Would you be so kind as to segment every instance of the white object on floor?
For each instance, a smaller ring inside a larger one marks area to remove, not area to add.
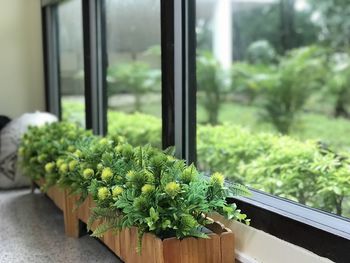
[[[6,189],[19,187],[28,186],[30,182],[26,177],[24,177],[20,170],[17,166],[17,152],[21,137],[27,130],[29,126],[40,126],[46,123],[51,123],[57,121],[57,117],[49,113],[41,112],[36,112],[34,113],[25,113],[20,117],[9,122],[0,132],[0,189]]]

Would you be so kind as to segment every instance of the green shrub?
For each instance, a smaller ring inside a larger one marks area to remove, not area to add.
[[[317,141],[317,136],[313,134],[314,140],[303,141],[286,136],[269,133],[255,133],[241,127],[227,123],[222,125],[213,126],[209,125],[197,125],[197,156],[199,169],[211,173],[218,171],[222,172],[229,180],[246,184],[257,189],[321,209],[343,215],[350,216],[350,211],[345,203],[350,196],[349,184],[350,180],[350,171],[347,153],[334,154]],[[139,113],[135,114],[114,113],[109,116],[109,120],[110,130],[111,135],[118,134],[128,138],[129,143],[136,146],[149,143],[160,148],[161,142],[161,122],[158,118]],[[329,130],[324,130],[324,125],[320,125],[318,134],[330,133],[327,137],[332,141],[325,141],[329,143],[342,139],[331,136],[332,132],[331,128],[336,127],[336,123],[330,122]],[[308,134],[303,137],[312,137]],[[345,138],[346,128],[343,132]],[[317,119],[317,123],[321,121]]]
[[[158,93],[160,89],[161,75],[160,71],[155,69],[151,69],[149,65],[146,63],[138,61],[133,61],[135,62],[131,62],[112,66],[108,69],[108,79],[110,83],[108,90],[110,96],[117,93],[131,93],[135,96],[134,109],[136,111],[141,111],[141,96],[148,92],[157,91]]]
[[[246,51],[247,53],[246,55],[249,62],[253,64],[269,64],[277,61],[277,55],[275,50],[270,43],[266,40],[259,40],[250,44]]]
[[[149,115],[140,113],[128,114],[120,112],[114,111],[108,111],[108,133],[112,135],[116,134],[128,138],[128,142],[133,145],[137,146],[149,144],[156,147],[161,148],[161,121],[159,118]]]

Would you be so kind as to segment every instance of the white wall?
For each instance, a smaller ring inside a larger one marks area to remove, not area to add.
[[[12,118],[20,116],[23,113],[38,110],[44,110],[45,106],[44,95],[44,84],[41,29],[41,17],[40,0],[1,0],[0,17],[0,115],[6,115]]]

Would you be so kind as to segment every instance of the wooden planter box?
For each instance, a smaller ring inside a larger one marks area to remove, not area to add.
[[[50,187],[46,193],[46,194],[55,204],[59,209],[63,211],[64,210],[65,202],[65,190],[60,189],[57,185]],[[34,183],[41,187],[45,182],[45,179],[43,178],[42,178]]]
[[[234,235],[230,229],[226,228],[219,223],[216,222],[207,227],[214,232],[209,235],[209,239],[191,238],[187,238],[180,240],[174,238],[170,238],[162,240],[153,234],[147,233],[143,236],[142,245],[142,250],[140,254],[136,253],[137,241],[137,228],[126,229],[117,233],[107,232],[101,239],[117,256],[127,263],[141,263],[145,262],[166,263],[229,263],[234,262]],[[91,208],[96,206],[90,195],[76,211],[76,217],[71,220],[80,220],[86,223],[90,215]],[[79,224],[75,221],[74,225]]]
[[[234,235],[230,229],[226,228],[219,223],[216,222],[207,227],[214,233],[210,233],[208,239],[194,238],[187,238],[180,240],[173,238],[161,239],[152,234],[147,233],[143,236],[142,245],[142,250],[140,254],[136,253],[137,241],[137,228],[125,229],[117,233],[108,230],[100,240],[122,260],[127,263],[142,263],[146,262],[163,263],[230,263],[234,262]],[[79,219],[86,224],[90,216],[91,209],[96,205],[90,196],[84,201],[82,205],[76,208],[76,201],[80,197],[69,195],[67,190],[61,190],[55,186],[49,189],[47,194],[64,213],[65,232],[67,236],[74,237],[79,237]],[[41,182],[36,182],[40,185]]]

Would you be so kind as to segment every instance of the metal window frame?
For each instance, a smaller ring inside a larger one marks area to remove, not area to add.
[[[58,20],[57,5],[51,5],[42,7],[42,25],[43,47],[43,56],[45,89],[46,107],[46,111],[50,112],[54,114],[60,119],[61,117],[60,89],[60,80],[59,76],[60,70],[59,51],[58,30]]]
[[[81,0],[82,2],[83,35],[84,57],[85,98],[85,105],[86,129],[92,129],[95,134],[104,135],[107,133],[107,83],[106,76],[107,64],[106,37],[105,30],[106,30],[105,7],[105,0]]]
[[[161,12],[161,17],[160,21],[161,25],[161,58],[162,84],[161,88],[162,112],[162,146],[164,150],[169,147],[175,145],[175,132],[174,95],[174,24],[174,0],[160,0]]]
[[[174,77],[175,101],[174,105],[175,123],[175,138],[176,156],[187,161],[188,164],[196,162],[196,48],[195,19],[195,6],[196,2],[193,0],[175,0],[174,5]]]

